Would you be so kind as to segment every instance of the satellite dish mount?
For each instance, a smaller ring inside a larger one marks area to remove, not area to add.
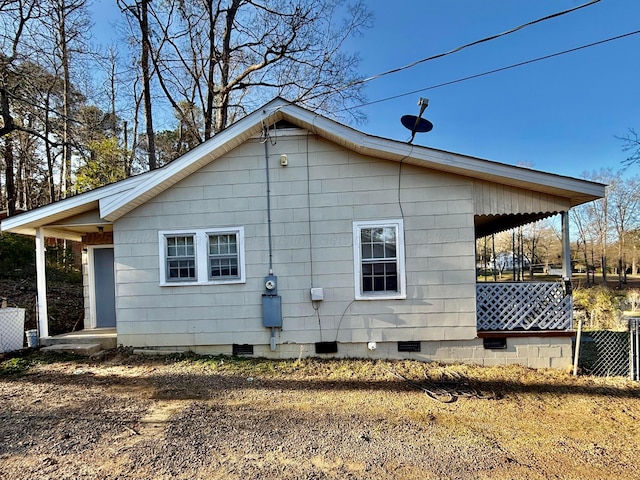
[[[421,117],[427,107],[429,102],[428,98],[420,97],[418,104],[420,107],[420,111],[418,116],[412,115],[405,115],[401,117],[401,122],[405,128],[409,129],[412,134],[409,143],[412,143],[416,133],[425,133],[431,131],[433,128],[433,124],[428,120]]]

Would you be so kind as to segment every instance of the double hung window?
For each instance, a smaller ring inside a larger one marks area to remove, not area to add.
[[[225,234],[208,235],[209,249],[209,279],[237,279],[239,276],[239,266],[238,237],[237,233],[223,233]]]
[[[159,231],[160,259],[160,285],[181,285],[204,284],[239,283],[245,283],[244,260],[244,231],[243,227],[220,229],[202,229],[187,231]]]
[[[166,261],[167,281],[192,281],[196,279],[195,235],[181,235],[177,236],[166,236]]]
[[[406,286],[404,268],[404,248],[403,223],[401,219],[388,221],[370,221],[354,222],[354,253],[355,293],[356,299],[395,299],[406,298]]]

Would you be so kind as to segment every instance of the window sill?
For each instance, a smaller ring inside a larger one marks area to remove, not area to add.
[[[394,295],[356,295],[354,300],[361,301],[365,301],[386,300],[406,300],[406,294],[396,294]]]
[[[222,285],[243,284],[247,282],[242,279],[236,279],[234,280],[221,280],[201,282],[196,281],[174,282],[160,282],[158,286],[165,287],[170,287],[193,286],[218,285]]]

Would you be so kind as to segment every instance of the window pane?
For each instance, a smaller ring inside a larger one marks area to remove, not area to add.
[[[363,275],[362,284],[363,288],[363,292],[372,292],[373,290],[373,281],[372,277],[364,277]]]
[[[234,276],[238,276],[238,267],[237,260],[238,259],[234,258],[233,259],[229,259],[229,275]]]
[[[385,246],[385,258],[395,258],[396,256],[396,248],[395,243],[387,243]]]
[[[397,266],[396,262],[378,262],[374,263],[362,263],[362,288],[363,292],[398,292],[397,271]]]
[[[210,236],[209,239],[209,253],[212,254],[217,254],[219,253],[219,249],[218,238],[217,236]]]
[[[211,259],[211,270],[210,275],[212,278],[229,277],[237,277],[239,272],[237,258],[221,258],[215,259]]]
[[[182,280],[187,279],[195,279],[195,259],[190,259],[186,260],[168,260],[168,275],[170,279]]]
[[[167,237],[167,257],[190,256],[195,256],[194,241],[193,236],[182,236],[180,237]]]
[[[391,276],[387,276],[386,279],[386,291],[396,291],[398,290],[397,285],[397,276],[393,275]]]
[[[209,277],[212,279],[236,278],[240,276],[239,267],[239,258],[237,248],[237,234],[222,234],[220,235],[209,235]]]
[[[392,227],[387,227],[383,228],[361,229],[361,259],[371,259],[375,258],[379,259],[396,257],[396,230]]]

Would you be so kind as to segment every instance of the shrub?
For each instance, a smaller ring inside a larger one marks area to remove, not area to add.
[[[628,309],[634,311],[640,311],[640,289],[631,289],[627,291],[626,298]]]
[[[591,287],[576,287],[573,292],[574,306],[576,310],[581,310],[585,312],[587,319],[585,328],[592,329],[608,329],[617,330],[623,327],[620,309],[623,299],[618,293],[611,289],[603,286],[595,286]]]
[[[21,278],[35,274],[35,243],[34,238],[10,233],[0,233],[0,275],[5,278]]]

